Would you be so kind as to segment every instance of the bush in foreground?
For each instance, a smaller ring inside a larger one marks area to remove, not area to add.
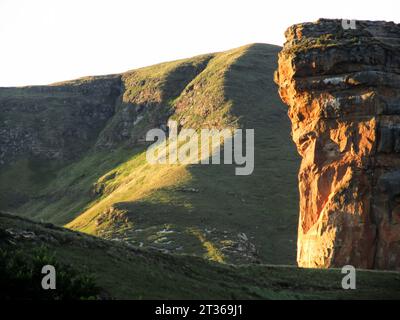
[[[40,248],[28,255],[20,250],[0,249],[0,299],[13,300],[39,299],[40,300],[59,300],[66,299],[70,300],[79,299],[95,299],[98,297],[100,290],[96,285],[94,277],[85,272],[83,273],[79,272],[71,266],[58,262],[54,255],[44,248]],[[44,290],[41,284],[42,280],[45,275],[41,273],[42,269],[46,265],[51,265],[55,267],[56,273],[56,290]]]

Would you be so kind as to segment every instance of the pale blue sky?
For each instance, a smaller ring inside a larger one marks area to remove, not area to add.
[[[283,45],[283,33],[287,27],[295,23],[316,20],[321,17],[334,18],[385,20],[400,22],[400,0],[361,1],[340,0],[328,1],[316,0],[284,1],[252,0],[241,1],[233,0],[145,0],[141,1],[115,0],[108,1],[98,0],[0,0],[0,86],[12,86],[34,84],[43,84],[90,75],[116,73],[139,67],[209,52],[220,51],[255,42]]]

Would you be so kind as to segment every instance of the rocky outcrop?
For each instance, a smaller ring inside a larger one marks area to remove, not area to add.
[[[116,106],[116,113],[99,136],[96,146],[98,148],[106,149],[114,148],[124,142],[126,142],[130,145],[134,145],[143,143],[147,131],[153,128],[160,128],[166,131],[168,119],[174,112],[171,102],[178,97],[188,84],[205,69],[212,55],[204,55],[191,59],[178,61],[171,63],[166,63],[136,70],[129,71],[121,75],[122,85],[122,94]]]
[[[121,92],[121,75],[111,76],[89,77],[67,82],[54,84],[49,86],[38,86],[14,88],[0,88],[0,165],[15,161],[19,158],[36,158],[50,160],[71,160],[88,150],[96,140],[98,135],[115,112],[115,104]]]
[[[356,21],[356,29],[346,29],[340,20],[325,20],[295,25],[286,30],[287,41],[279,56],[279,66],[275,76],[281,98],[289,107],[288,113],[292,123],[292,137],[302,158],[299,174],[300,216],[298,231],[298,265],[304,267],[339,267],[349,264],[362,268],[391,269],[400,269],[400,26],[391,22]]]
[[[121,74],[80,78],[76,80],[57,83],[47,86],[34,86],[15,88],[0,88],[0,170],[3,165],[22,159],[56,160],[61,161],[75,160],[94,147],[100,149],[112,149],[125,144],[134,145],[142,142],[147,131],[155,127],[165,128],[169,117],[173,111],[171,107],[171,101],[176,98],[192,79],[202,72],[213,55],[204,55],[195,58],[129,71]]]

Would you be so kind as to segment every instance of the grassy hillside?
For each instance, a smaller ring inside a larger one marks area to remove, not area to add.
[[[48,221],[77,230],[115,240],[128,242],[134,246],[156,248],[166,252],[193,254],[217,261],[239,263],[260,261],[265,263],[294,264],[297,217],[297,172],[299,161],[290,137],[290,129],[285,107],[281,104],[272,80],[279,47],[261,44],[254,44],[225,52],[201,56],[131,71],[120,75],[120,95],[114,99],[114,109],[95,139],[89,139],[90,144],[80,148],[75,157],[56,159],[22,155],[11,164],[0,165],[0,208],[39,220]],[[186,127],[205,128],[255,128],[255,170],[251,176],[234,176],[234,165],[150,165],[145,160],[144,134],[151,128],[164,126],[169,118],[178,120]],[[0,90],[0,108],[7,104]],[[26,94],[30,102],[36,99],[28,90]],[[42,117],[48,117],[53,114],[51,110]],[[70,83],[55,84],[62,88]],[[94,78],[83,82],[97,81],[103,80]]]
[[[100,291],[99,298],[142,299],[310,299],[400,299],[400,274],[395,272],[357,271],[357,290],[345,290],[341,289],[342,273],[336,269],[325,270],[303,269],[285,266],[255,265],[232,266],[210,262],[200,258],[184,255],[161,254],[157,251],[140,249],[124,244],[108,241],[78,233],[49,224],[34,223],[25,219],[0,213],[0,251],[8,250],[17,251],[25,255],[27,261],[34,258],[36,248],[41,248],[54,255],[59,264],[91,277]],[[64,289],[58,285],[58,291]]]

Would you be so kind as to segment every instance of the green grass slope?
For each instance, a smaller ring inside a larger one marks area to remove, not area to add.
[[[70,228],[117,241],[127,242],[137,247],[149,247],[172,253],[183,253],[200,256],[219,262],[238,263],[257,262],[287,264],[295,264],[297,212],[297,172],[299,160],[290,138],[290,128],[285,108],[279,100],[272,79],[279,47],[262,44],[254,44],[224,52],[201,56],[131,71],[121,75],[121,94],[115,103],[115,111],[104,126],[96,141],[80,156],[68,161],[38,161],[34,158],[26,157],[0,169],[0,190],[8,190],[10,185],[19,192],[8,192],[7,201],[0,203],[0,208],[39,220],[65,224]],[[146,162],[143,136],[148,129],[165,125],[168,118],[179,120],[185,127],[205,128],[255,128],[255,170],[251,176],[235,176],[233,165],[151,165]]]
[[[139,249],[129,245],[100,239],[47,224],[35,223],[19,217],[0,213],[0,250],[19,252],[26,255],[26,262],[34,258],[35,249],[41,248],[52,254],[60,265],[64,265],[80,274],[94,278],[95,284],[100,290],[100,298],[137,299],[400,299],[400,273],[357,270],[357,290],[342,290],[341,283],[343,275],[339,269],[324,270],[304,269],[286,266],[254,265],[236,266],[216,263],[192,256],[164,254],[153,250]],[[34,273],[31,277],[38,277]],[[64,289],[59,286],[57,290]]]

